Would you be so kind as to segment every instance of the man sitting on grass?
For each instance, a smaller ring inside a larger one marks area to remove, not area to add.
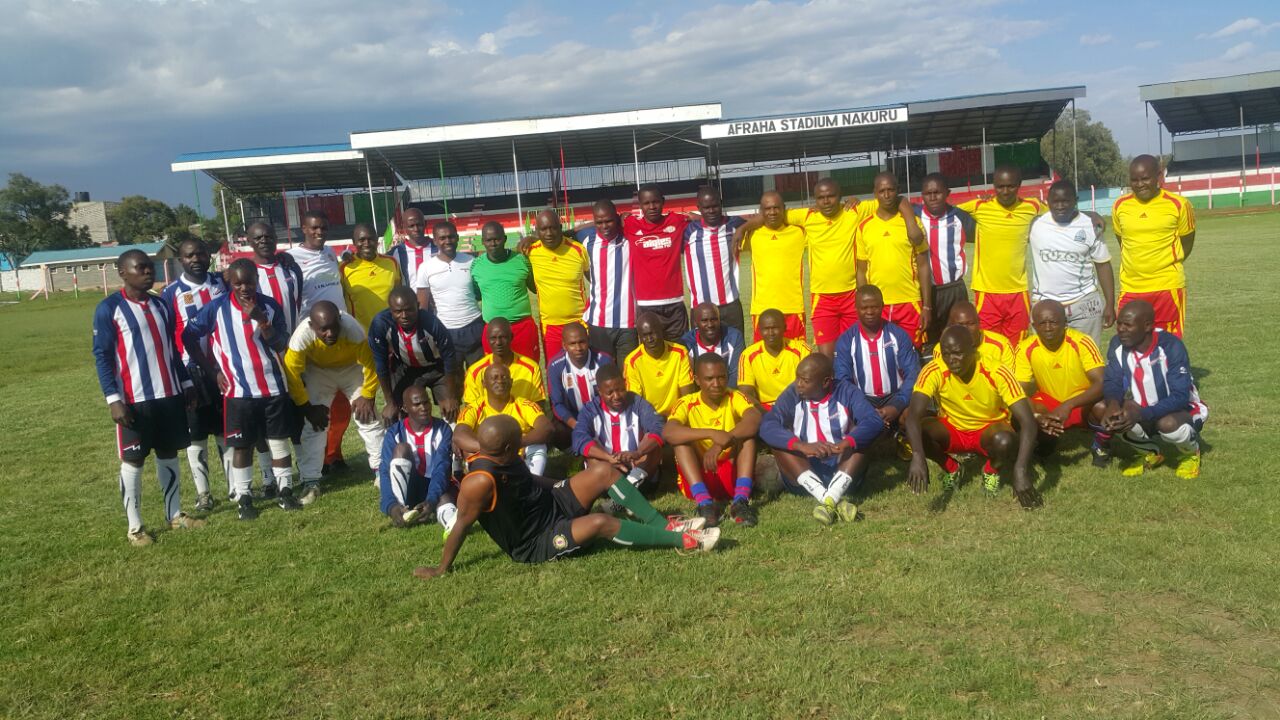
[[[512,395],[536,403],[543,403],[546,399],[542,373],[536,359],[519,354],[512,349],[512,324],[504,318],[498,317],[488,321],[485,331],[491,352],[467,368],[463,396],[463,404],[475,404],[483,398],[485,390],[484,378],[488,368],[498,363],[509,368],[509,374],[512,380]]]
[[[940,354],[923,369],[917,381],[908,410],[905,428],[913,451],[907,479],[914,493],[920,494],[928,487],[927,457],[943,468],[945,474],[942,482],[944,489],[952,489],[960,479],[961,467],[954,454],[976,453],[987,457],[983,470],[984,489],[991,494],[998,493],[1000,484],[998,468],[1013,463],[1013,490],[1022,507],[1030,509],[1043,503],[1032,483],[1029,466],[1038,428],[1030,405],[1012,373],[1005,368],[991,365],[980,358],[969,329],[952,325],[944,330],[939,344]],[[937,417],[926,416],[932,403],[938,406]],[[1009,424],[1011,413],[1017,428]]]
[[[996,332],[983,329],[980,323],[979,312],[973,304],[966,299],[954,303],[948,318],[948,326],[961,326],[969,331],[974,345],[978,351],[979,357],[991,367],[1004,367],[1012,372],[1014,368],[1014,353],[1015,347],[1010,340]],[[939,358],[940,343],[934,346],[930,359]]]
[[[713,352],[699,356],[694,365],[699,392],[686,395],[676,404],[664,428],[664,438],[672,444],[679,474],[679,487],[686,497],[697,503],[698,514],[711,526],[719,524],[720,510],[716,502],[730,502],[730,516],[738,523],[751,527],[757,525],[757,514],[750,504],[756,457],[756,435],[759,428],[761,413],[742,393],[729,387],[727,365],[722,357]]]
[[[521,431],[520,452],[532,473],[541,475],[545,469],[547,460],[547,442],[551,439],[552,431],[551,421],[537,404],[525,399],[513,396],[511,373],[506,365],[494,364],[488,367],[484,374],[485,396],[476,403],[466,405],[459,414],[453,437],[454,445],[466,458],[481,450],[476,430],[485,419],[498,415],[505,415],[514,419]]]
[[[483,420],[475,434],[479,449],[456,492],[457,524],[446,540],[439,565],[415,568],[414,576],[425,580],[445,574],[451,568],[472,524],[478,522],[503,552],[517,562],[537,563],[568,555],[600,539],[628,546],[664,546],[687,550],[710,551],[719,539],[719,528],[702,528],[701,518],[683,519],[662,517],[625,478],[620,478],[611,466],[602,464],[548,487],[533,476],[518,455],[522,443],[520,427],[513,418],[500,416]],[[588,508],[606,489],[612,498],[632,512],[639,522],[621,520],[605,513],[589,513]]]
[[[894,323],[883,319],[884,304],[881,291],[874,285],[863,285],[856,291],[855,302],[858,321],[842,333],[835,344],[834,372],[836,379],[850,382],[859,387],[890,429],[896,429],[899,418],[909,403],[910,395],[920,370],[920,362],[910,335]]]
[[[695,325],[681,337],[681,344],[688,350],[690,359],[695,360],[704,353],[715,353],[724,358],[728,368],[728,381],[730,387],[737,388],[739,361],[745,346],[745,337],[736,327],[722,322],[719,306],[709,302],[705,302],[693,307],[691,314]]]
[[[449,480],[452,431],[447,423],[432,416],[431,397],[422,384],[414,383],[405,388],[398,404],[406,416],[388,428],[383,440],[379,470],[380,508],[397,528],[428,521],[436,515],[437,506]]]
[[[775,309],[767,309],[758,316],[757,330],[761,340],[747,347],[743,352],[739,367],[738,388],[764,411],[768,411],[779,396],[791,383],[799,364],[810,352],[810,348],[801,340],[786,337],[786,321],[783,313]]]
[[[597,372],[604,366],[613,364],[613,359],[608,355],[590,347],[587,328],[579,323],[572,323],[561,329],[560,336],[562,351],[548,363],[547,374],[553,424],[555,428],[555,445],[563,450],[572,444],[572,434],[575,429],[579,412],[596,397]]]
[[[1139,456],[1121,470],[1124,476],[1137,476],[1164,460],[1155,435],[1181,453],[1176,469],[1176,476],[1187,479],[1198,478],[1200,469],[1199,434],[1208,415],[1208,407],[1201,401],[1191,373],[1190,361],[1184,344],[1174,333],[1156,329],[1154,307],[1144,300],[1132,300],[1119,311],[1116,325],[1117,333],[1109,345],[1103,385],[1104,404],[1101,413],[1105,428],[1111,433],[1122,433],[1123,440],[1138,450]]]
[[[628,388],[648,400],[658,413],[664,416],[670,412],[681,396],[693,391],[694,385],[687,352],[682,345],[665,340],[663,319],[651,311],[645,311],[638,317],[637,332],[640,345],[626,357],[623,368]]]
[[[846,493],[860,485],[869,462],[867,450],[884,428],[883,420],[855,385],[835,379],[831,359],[822,354],[813,354],[801,361],[795,373],[795,381],[782,393],[761,422],[760,437],[773,448],[783,486],[792,493],[810,495],[819,503],[813,510],[813,517],[824,525],[831,525],[838,518],[849,523],[857,518],[857,506],[845,498]]]
[[[1069,327],[1066,309],[1057,300],[1042,300],[1032,308],[1031,322],[1035,333],[1020,344],[1015,360],[1015,376],[1030,400],[1040,431],[1036,454],[1046,455],[1052,451],[1058,438],[1068,429],[1088,425],[1097,428],[1091,452],[1096,466],[1103,467],[1110,461],[1108,446],[1111,435],[1101,429],[1101,408],[1098,404],[1103,392],[1104,360],[1089,334]]]
[[[632,485],[638,488],[657,485],[657,473],[661,460],[662,437],[664,420],[648,401],[627,389],[620,370],[613,364],[601,366],[596,375],[596,396],[582,407],[573,430],[573,450],[586,459],[586,468],[590,470],[600,465],[612,466],[616,473],[625,475]]]

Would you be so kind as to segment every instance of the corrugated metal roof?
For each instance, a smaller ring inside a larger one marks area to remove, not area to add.
[[[1173,134],[1234,128],[1241,126],[1243,111],[1243,123],[1247,125],[1265,125],[1280,121],[1280,70],[1230,76],[1145,85],[1139,87],[1141,99],[1151,105],[1165,127]]]
[[[165,242],[156,242],[139,244],[107,247],[98,246],[87,248],[35,252],[23,261],[20,266],[24,268],[50,264],[82,262],[97,262],[114,261],[123,253],[132,249],[139,249],[153,256],[165,248]]]

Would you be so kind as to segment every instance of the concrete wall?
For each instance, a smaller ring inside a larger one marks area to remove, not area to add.
[[[108,211],[119,203],[100,201],[73,203],[70,213],[69,224],[85,226],[88,230],[93,242],[100,245],[116,241],[108,219]]]

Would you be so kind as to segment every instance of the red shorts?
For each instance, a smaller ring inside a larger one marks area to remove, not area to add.
[[[512,334],[511,349],[516,353],[528,357],[536,362],[540,357],[537,323],[529,316],[517,321],[511,321]],[[482,336],[482,347],[486,353],[491,353],[492,349],[489,345],[486,329]]]
[[[1029,398],[1033,404],[1039,404],[1048,410],[1055,410],[1062,402],[1043,392],[1037,392]],[[1064,424],[1064,429],[1076,427],[1080,427],[1084,425],[1083,412],[1083,408],[1078,406],[1072,410]]]
[[[797,339],[803,341],[806,339],[806,330],[805,319],[803,313],[797,313],[795,314],[784,314],[785,327],[784,336],[790,339]],[[759,342],[761,338],[758,327],[759,315],[752,315],[752,323],[755,328],[753,338],[753,342]]]
[[[813,293],[812,298],[812,315],[811,320],[814,330],[816,344],[834,343],[843,332],[857,321],[856,302],[856,289],[840,293]]]
[[[885,305],[882,314],[883,319],[901,327],[908,335],[917,349],[921,347],[923,340],[923,326],[921,316],[921,307],[919,303],[914,302]]]
[[[543,347],[547,355],[546,361],[549,365],[551,360],[561,353],[562,349],[562,334],[564,329],[570,324],[575,324],[585,328],[585,324],[580,321],[561,325],[547,324],[543,326],[542,337]]]
[[[976,453],[986,456],[987,454],[980,441],[983,433],[992,423],[975,430],[959,430],[952,426],[946,418],[939,417],[940,422],[947,428],[950,436],[949,444],[946,450],[947,453]]]
[[[715,473],[710,474],[704,473],[703,481],[713,499],[723,501],[732,500],[736,481],[736,465],[734,457],[727,457],[719,460]],[[678,486],[687,499],[694,500],[690,484],[678,467]]]
[[[1009,340],[1015,347],[1021,342],[1030,326],[1029,319],[1029,297],[1026,292],[1010,293],[991,293],[974,291],[975,305],[978,311],[980,325],[984,329],[999,333]]]
[[[1122,309],[1128,302],[1135,300],[1145,300],[1153,306],[1155,319],[1155,327],[1171,333],[1181,338],[1183,334],[1185,316],[1186,294],[1185,288],[1139,293],[1125,292],[1121,294],[1118,303],[1118,308]]]

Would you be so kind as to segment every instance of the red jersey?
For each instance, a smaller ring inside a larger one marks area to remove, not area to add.
[[[661,305],[683,301],[683,286],[681,270],[684,231],[689,221],[686,215],[668,212],[656,225],[650,223],[642,217],[627,216],[623,217],[623,230],[631,246],[631,260],[635,298],[638,305]]]

